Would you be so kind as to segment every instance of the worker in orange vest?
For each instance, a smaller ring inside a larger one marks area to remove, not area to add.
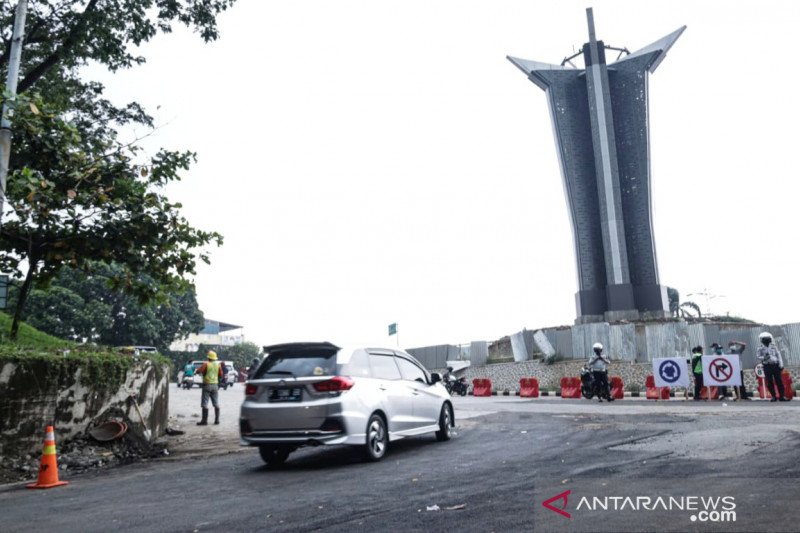
[[[217,354],[210,349],[207,354],[207,361],[203,363],[196,372],[203,375],[202,395],[201,402],[202,416],[201,421],[196,424],[199,426],[204,426],[208,424],[208,404],[210,399],[215,411],[215,419],[214,424],[219,424],[219,418],[220,412],[218,394],[220,381],[223,376],[223,370],[222,365],[218,360]]]

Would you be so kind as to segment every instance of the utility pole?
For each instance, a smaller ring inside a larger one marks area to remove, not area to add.
[[[6,194],[6,181],[8,173],[12,138],[10,117],[13,111],[9,107],[8,103],[16,98],[21,58],[25,22],[27,10],[27,0],[19,0],[16,7],[7,75],[6,88],[8,99],[2,106],[2,119],[0,119],[0,228],[2,223],[2,218]]]

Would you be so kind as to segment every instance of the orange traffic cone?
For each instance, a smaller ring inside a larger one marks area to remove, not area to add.
[[[59,481],[58,474],[58,469],[56,457],[56,447],[54,437],[54,430],[53,426],[47,426],[46,434],[43,447],[43,453],[41,458],[38,479],[36,483],[25,485],[30,489],[46,489],[68,484],[68,481]]]

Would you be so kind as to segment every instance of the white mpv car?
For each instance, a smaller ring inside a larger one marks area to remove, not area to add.
[[[377,348],[342,349],[327,343],[292,343],[264,347],[266,356],[251,379],[247,381],[240,417],[241,445],[258,446],[263,460],[270,465],[280,465],[299,446],[346,444],[362,447],[368,460],[381,460],[390,441],[434,431],[439,441],[449,440],[454,426],[454,413],[450,398],[437,373],[429,374],[415,358],[400,350]]]

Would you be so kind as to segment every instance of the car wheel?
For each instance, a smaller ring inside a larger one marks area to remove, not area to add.
[[[365,452],[367,459],[371,461],[379,461],[385,455],[389,440],[385,422],[381,416],[377,414],[373,414],[370,418],[367,425]]]
[[[268,466],[273,467],[283,465],[292,451],[292,449],[284,447],[279,447],[263,445],[259,447],[259,453],[262,459],[266,464]]]
[[[453,423],[453,419],[451,409],[446,403],[442,408],[439,419],[439,430],[435,433],[437,440],[441,442],[450,440],[451,438]]]

